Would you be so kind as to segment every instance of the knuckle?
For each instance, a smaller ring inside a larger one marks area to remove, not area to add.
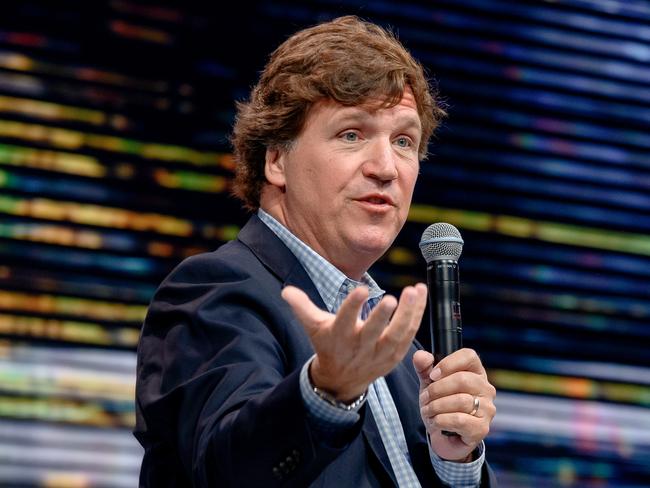
[[[385,333],[381,338],[382,346],[393,350],[397,348],[399,344],[399,338],[393,333]]]
[[[427,389],[431,398],[435,398],[437,395],[437,390],[439,389],[439,385],[437,383],[433,382],[428,384]]]
[[[429,403],[429,407],[432,415],[434,415],[441,412],[442,411],[441,406],[441,402],[439,399],[435,399],[437,400],[434,400]]]
[[[470,435],[470,436],[474,441],[478,443],[479,442],[487,436],[489,432],[489,429],[487,429],[482,425],[479,426],[474,428],[473,429]]]
[[[435,417],[437,413],[431,406],[432,405],[427,405],[426,410],[426,416],[431,419],[435,418]]]
[[[420,409],[420,414],[423,420],[430,416],[429,415],[428,406],[421,406]]]
[[[477,352],[474,349],[466,348],[467,354],[469,367],[476,370],[476,371],[484,373],[485,372],[480,358]]]
[[[496,406],[492,403],[491,402],[488,406],[488,412],[490,416],[490,418],[492,418],[496,415],[497,411]]]
[[[464,357],[471,363],[478,359],[478,355],[476,351],[474,349],[470,348],[464,348],[460,351],[462,351]]]
[[[460,388],[464,391],[468,391],[471,385],[471,377],[468,373],[464,372],[459,374],[458,375],[458,380],[457,380]]]
[[[431,418],[435,417],[436,416],[436,412],[434,408],[429,404],[430,405],[425,406],[423,410],[426,417]]]
[[[474,349],[470,348],[464,348],[466,355],[467,353],[470,357],[477,358],[478,358],[478,354],[477,353]]]
[[[452,417],[453,426],[454,425],[461,429],[465,428],[467,424],[467,420],[465,415],[460,413],[454,413]]]
[[[438,386],[436,383],[432,383],[432,384],[428,386],[429,398],[433,400],[439,398]]]

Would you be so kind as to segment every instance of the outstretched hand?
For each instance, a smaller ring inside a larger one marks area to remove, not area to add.
[[[398,302],[392,295],[385,296],[372,311],[366,320],[361,320],[359,316],[362,306],[368,298],[368,289],[360,286],[348,295],[335,315],[319,309],[302,290],[292,286],[285,287],[281,295],[289,304],[309,336],[316,353],[310,369],[311,380],[315,386],[333,395],[340,401],[349,401],[361,395],[374,380],[389,373],[404,357],[410,346],[418,329],[425,309],[427,298],[426,284],[405,287]]]

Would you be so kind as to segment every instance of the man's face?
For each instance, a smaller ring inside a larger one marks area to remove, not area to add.
[[[421,135],[421,125],[412,91],[408,88],[399,104],[390,108],[363,106],[346,107],[330,100],[316,103],[308,113],[304,127],[290,149],[267,152],[266,176],[272,184],[285,190],[270,209],[294,234],[352,278],[357,278],[388,249],[406,220],[419,168],[418,151]]]

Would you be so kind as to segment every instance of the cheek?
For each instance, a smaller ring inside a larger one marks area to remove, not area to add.
[[[419,173],[415,170],[409,167],[409,171],[403,173],[403,176],[401,184],[401,188],[403,195],[409,199],[409,203],[412,196],[416,182],[418,174]]]

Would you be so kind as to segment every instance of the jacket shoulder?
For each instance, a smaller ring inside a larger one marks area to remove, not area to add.
[[[241,279],[254,274],[257,268],[261,268],[261,264],[252,252],[245,246],[237,241],[231,241],[213,251],[190,256],[177,265],[161,283],[161,288],[170,282],[192,283],[217,282]]]

